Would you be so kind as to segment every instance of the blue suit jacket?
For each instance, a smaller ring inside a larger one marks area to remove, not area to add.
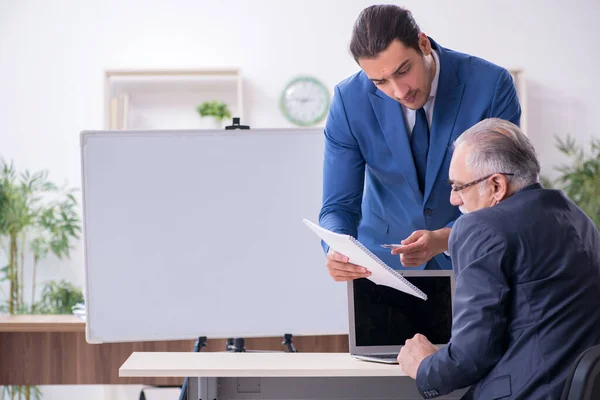
[[[401,105],[380,91],[362,71],[348,78],[336,86],[325,129],[325,145],[323,183],[323,201],[319,219],[320,225],[331,230],[356,237],[392,268],[404,269],[398,258],[379,246],[384,243],[397,243],[410,235],[413,231],[423,229],[434,230],[449,226],[460,214],[457,208],[450,204],[450,187],[448,183],[448,171],[452,153],[452,142],[464,131],[485,118],[498,117],[519,124],[521,111],[512,79],[508,71],[484,60],[443,48],[432,40],[432,47],[439,52],[440,64],[439,81],[430,133],[430,147],[428,155],[425,194],[420,191]],[[441,268],[451,269],[451,262],[444,254],[435,256]]]
[[[422,362],[417,372],[417,387],[426,398],[446,394],[456,389],[473,385],[474,399],[559,400],[568,373],[578,355],[587,348],[600,343],[600,235],[593,222],[560,191],[543,189],[538,183],[517,193],[495,206],[462,216],[456,222],[450,235],[450,248],[456,279],[452,336],[448,345]]]

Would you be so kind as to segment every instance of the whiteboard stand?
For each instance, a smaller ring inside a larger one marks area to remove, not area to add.
[[[182,384],[179,400],[185,400],[203,397],[197,397],[196,392],[202,392],[201,388],[206,388],[209,382],[205,380],[200,380],[200,382],[195,382],[190,388],[189,381],[190,377],[185,377],[183,385]],[[250,350],[245,347],[245,338],[228,338],[226,344],[226,352],[272,352],[265,350]],[[285,333],[282,344],[285,348],[284,352],[296,353],[297,351],[292,342],[292,334]],[[200,352],[203,347],[206,347],[207,337],[201,336],[196,340],[193,352]],[[188,392],[193,395],[188,396]]]
[[[245,338],[241,337],[236,338],[228,338],[226,344],[226,351],[231,352],[280,352],[282,351],[262,350],[258,350],[246,349],[245,344]],[[289,333],[285,333],[283,337],[282,345],[284,346],[283,352],[288,352],[293,353],[297,352],[292,340],[293,335]]]
[[[188,397],[189,385],[189,378],[185,377],[183,385],[182,384],[179,400],[188,400],[188,398],[192,398],[193,399],[195,397]],[[196,352],[200,352],[203,347],[206,347],[207,337],[205,336],[201,336],[196,340],[193,351]]]
[[[238,117],[233,117],[233,121],[232,125],[227,126],[226,125],[225,130],[231,130],[240,129],[245,130],[250,129],[250,126],[246,125],[241,125],[240,122],[240,118]]]

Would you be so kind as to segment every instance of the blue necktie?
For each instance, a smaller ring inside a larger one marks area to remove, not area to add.
[[[419,184],[422,193],[424,193],[427,160],[427,156],[429,145],[429,129],[426,114],[423,108],[421,108],[416,111],[416,118],[414,127],[411,136],[411,147]]]
[[[422,193],[424,194],[426,170],[428,147],[429,149],[429,129],[426,114],[423,108],[417,109],[415,124],[412,131],[411,138],[411,147],[420,188]],[[430,270],[437,270],[441,269],[434,257],[426,265],[425,269]]]

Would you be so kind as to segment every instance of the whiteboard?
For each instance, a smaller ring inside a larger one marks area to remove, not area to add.
[[[86,337],[89,343],[191,339],[201,336],[213,338],[297,335],[348,334],[347,285],[333,281],[327,273],[324,254],[317,236],[306,227],[302,219],[318,220],[322,194],[323,130],[302,128],[224,131],[86,131],[81,133],[85,267]]]

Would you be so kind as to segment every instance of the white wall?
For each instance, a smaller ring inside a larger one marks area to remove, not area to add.
[[[310,73],[319,77],[331,87],[357,68],[347,51],[351,28],[359,11],[372,2],[359,0],[346,1],[338,5],[332,1],[224,0],[220,2],[177,0],[163,2],[106,0],[102,1],[0,1],[0,89],[0,156],[14,160],[19,169],[48,169],[53,180],[80,186],[79,131],[103,128],[103,70],[109,68],[179,68],[240,66],[245,80],[246,123],[254,127],[276,127],[289,126],[278,109],[278,99],[285,82],[298,73]],[[413,0],[403,3],[412,10],[423,30],[444,46],[478,55],[507,67],[523,68],[527,75],[529,130],[540,153],[545,170],[549,172],[557,154],[553,146],[553,135],[570,133],[583,140],[598,134],[593,122],[599,104],[600,81],[594,71],[600,60],[598,53],[600,8],[595,0],[557,1],[525,1],[485,2],[470,0],[425,2]],[[82,284],[82,251],[76,250],[71,264],[42,265],[41,277],[61,275]]]
[[[19,169],[48,169],[52,180],[80,186],[79,131],[103,128],[103,70],[119,68],[174,68],[241,67],[245,82],[245,122],[256,128],[289,126],[277,108],[280,91],[289,79],[300,73],[315,74],[330,87],[358,69],[346,51],[352,25],[360,10],[373,2],[361,0],[327,1],[223,0],[219,1],[187,0],[153,1],[0,0],[0,156],[13,160]],[[583,143],[593,136],[600,136],[594,123],[599,105],[600,80],[595,75],[599,64],[600,8],[597,0],[550,1],[546,0],[509,0],[501,1],[459,0],[433,1],[407,0],[401,4],[411,9],[422,29],[444,46],[483,57],[509,68],[524,68],[527,77],[528,129],[540,154],[545,174],[552,174],[551,167],[561,160],[554,148],[553,135],[572,134]],[[41,280],[62,277],[81,285],[83,256],[79,246],[70,262],[49,261],[41,265]]]

